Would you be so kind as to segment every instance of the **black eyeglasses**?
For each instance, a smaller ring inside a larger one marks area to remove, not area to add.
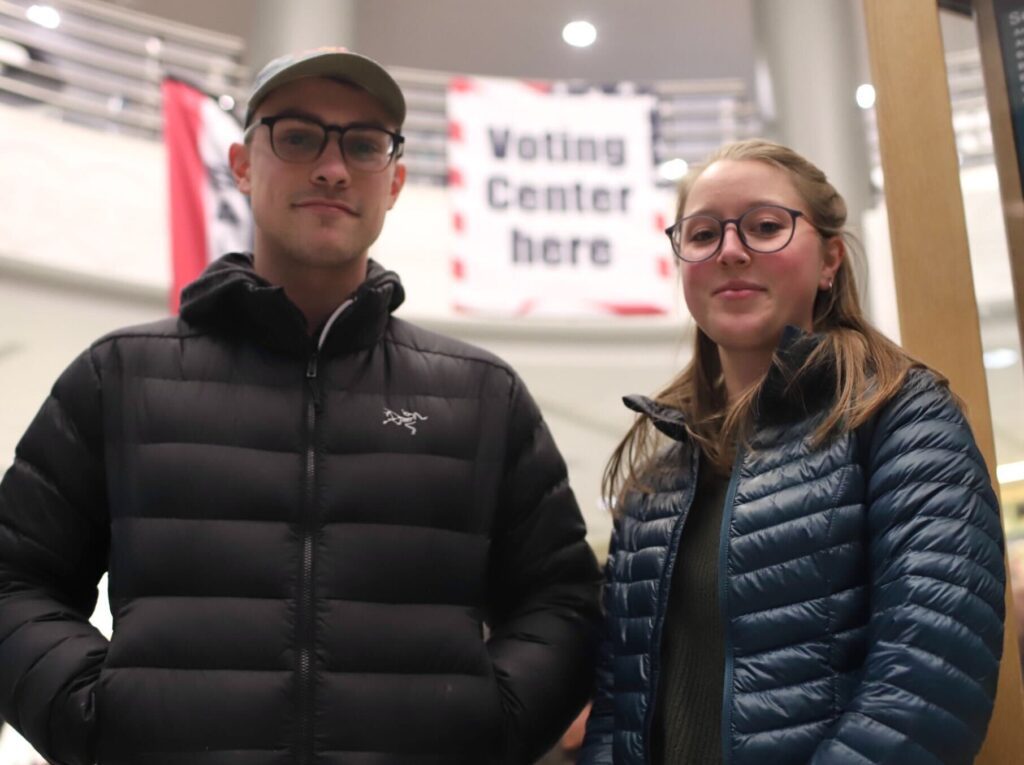
[[[283,161],[291,163],[311,163],[321,156],[326,147],[331,133],[337,133],[340,151],[347,166],[354,170],[366,172],[381,172],[395,159],[401,156],[404,137],[400,134],[378,126],[355,123],[343,126],[323,123],[311,118],[286,115],[261,118],[246,129],[246,138],[259,126],[266,125],[270,133],[270,144],[275,155]]]
[[[749,209],[737,218],[723,219],[704,214],[693,215],[682,218],[665,230],[676,256],[683,261],[692,263],[705,261],[717,255],[723,246],[725,228],[729,223],[734,224],[741,242],[746,248],[759,253],[773,253],[784,249],[793,238],[797,219],[802,217],[811,222],[803,212],[777,205],[764,205]]]

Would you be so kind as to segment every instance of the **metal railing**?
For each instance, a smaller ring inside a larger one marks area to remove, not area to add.
[[[219,98],[222,106],[240,116],[252,72],[242,64],[244,40],[89,0],[51,0],[61,17],[59,28],[50,30],[28,19],[29,0],[0,0],[0,101],[42,109],[56,117],[97,128],[159,140],[162,128],[160,84],[165,75],[185,80]],[[677,158],[692,164],[723,142],[761,134],[765,126],[743,79],[716,80],[605,84],[574,81],[552,82],[555,91],[580,92],[590,89],[653,93],[657,103],[653,123],[652,163],[656,165]],[[452,77],[465,75],[394,67],[393,72],[408,97],[409,115],[406,124],[406,161],[411,182],[443,186],[447,181],[447,138],[446,89]],[[993,148],[978,51],[963,51],[946,56],[958,149],[964,165],[991,163]],[[873,108],[864,114],[874,169],[880,166]]]
[[[0,101],[44,109],[55,117],[100,129],[159,139],[162,128],[160,84],[165,75],[185,80],[220,98],[223,106],[240,115],[251,73],[241,62],[245,45],[241,39],[86,0],[52,0],[51,4],[60,14],[60,27],[48,30],[27,18],[32,3],[25,0],[0,0]],[[677,157],[692,163],[722,142],[760,133],[761,122],[741,79],[726,80],[599,84],[577,82],[552,82],[553,89],[578,93],[590,88],[652,93],[657,100],[651,161],[657,164]],[[406,162],[411,182],[440,185],[447,182],[447,144],[446,89],[454,74],[397,68],[392,70],[406,94],[410,111],[404,130],[407,137]]]
[[[55,0],[49,7],[59,13],[59,27],[49,28],[31,18],[53,23],[57,17],[39,16],[39,6],[24,0],[0,0],[0,101],[40,108],[59,118],[105,130],[158,138],[162,127],[160,85],[167,75],[193,83],[210,94],[225,96],[228,109],[243,101],[251,72],[241,62],[245,42],[239,37],[224,35],[87,0]]]

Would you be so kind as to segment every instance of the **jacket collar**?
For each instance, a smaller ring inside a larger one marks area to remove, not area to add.
[[[762,427],[800,421],[821,412],[832,402],[835,390],[835,369],[832,363],[818,364],[797,377],[797,372],[824,339],[822,335],[808,333],[794,326],[787,326],[784,330],[771,365],[754,405],[754,415],[757,426]],[[680,441],[687,439],[686,419],[681,411],[659,403],[645,396],[630,395],[622,398],[626,407],[649,418],[656,429],[675,440]]]
[[[270,283],[255,273],[251,253],[231,253],[212,262],[198,279],[182,291],[181,317],[189,323],[252,337],[262,344],[280,351],[306,354],[317,341],[309,336],[304,315],[286,296],[282,287]],[[385,331],[391,314],[404,300],[404,291],[397,275],[370,259],[366,279],[351,297],[352,302],[329,328],[321,346],[322,353],[336,353],[369,346],[378,341]],[[340,304],[347,296],[338,296]]]
[[[816,415],[829,407],[834,399],[836,378],[834,360],[831,355],[798,375],[803,365],[820,346],[825,339],[824,335],[808,333],[794,326],[786,326],[771,365],[754,404],[754,415],[757,426],[779,425],[803,420]]]

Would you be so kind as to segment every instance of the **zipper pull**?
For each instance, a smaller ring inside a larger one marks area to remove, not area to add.
[[[315,408],[319,411],[321,403],[319,388],[317,383],[318,363],[318,354],[314,352],[310,356],[307,364],[306,377],[312,396]]]

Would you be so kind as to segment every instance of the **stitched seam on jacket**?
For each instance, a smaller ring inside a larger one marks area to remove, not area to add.
[[[795,557],[735,575],[735,578],[739,579],[775,568],[785,566],[794,562],[808,558],[812,558],[816,555],[832,552],[840,548],[857,545],[861,545],[861,540],[852,540],[827,547],[811,550]]]
[[[934,754],[924,748],[907,734],[894,727],[863,712],[851,710],[843,714],[845,716],[859,716],[871,721],[898,734],[902,740],[913,744],[916,749],[934,759],[937,765],[942,765],[941,761],[936,758]],[[792,726],[764,731],[766,733],[774,733],[800,727],[806,727],[807,723],[802,725]],[[817,721],[817,724],[827,722],[827,718]]]
[[[780,691],[795,689],[829,680],[831,676],[831,673],[815,678],[808,679],[795,683],[752,691],[744,691],[735,693],[738,696],[752,696],[768,694]]]
[[[859,507],[863,502],[854,503],[832,506],[803,515],[797,517],[784,520],[769,526],[764,526],[747,532],[735,538],[737,541],[744,540],[752,536],[759,534],[766,534],[785,525],[796,524],[806,520],[834,510],[847,510]]]
[[[739,731],[740,734],[748,737],[761,735],[772,734],[826,724],[831,722],[831,717],[827,716],[813,720],[780,727],[773,727],[747,731]]]
[[[866,765],[876,765],[874,761],[868,758],[860,752],[838,738],[831,738],[827,742],[841,747],[856,756],[860,762],[866,763]]]
[[[882,585],[879,589],[886,589],[908,579],[917,579],[936,582],[946,587],[962,590],[986,607],[991,613],[993,617],[999,620],[1003,618],[997,612],[993,606],[981,596],[962,585],[935,577],[923,574],[904,574]],[[910,600],[911,604],[926,608],[927,606]],[[1002,592],[1002,588],[996,580],[993,584]],[[885,610],[889,611],[900,606],[892,606]],[[906,600],[899,605],[907,605]],[[986,571],[990,578],[994,578]],[[973,629],[968,628],[973,633]]]
[[[208,516],[194,517],[175,515],[134,515],[113,517],[112,522],[165,521],[192,523],[243,523],[284,526],[293,525],[293,521],[286,518],[272,519],[246,518],[220,518]],[[404,522],[388,523],[361,521],[333,520],[322,522],[324,528],[335,526],[348,528],[357,527],[377,527],[383,529],[393,529],[398,528],[427,531],[486,539],[487,537],[482,533],[457,529],[436,525],[416,524]],[[0,520],[0,526],[5,524]]]
[[[189,441],[178,439],[165,439],[163,440],[136,441],[135,446],[184,446],[207,447],[252,451],[269,454],[292,456],[303,453],[301,449],[293,449],[285,450],[256,446],[218,442],[202,441]],[[444,459],[467,463],[473,461],[471,457],[463,456],[456,456],[434,452],[420,452],[389,450],[379,450],[377,451],[325,451],[323,456],[342,458],[346,457],[405,456],[420,458]]]
[[[295,391],[294,381],[286,381],[279,384],[257,382],[253,380],[234,381],[220,378],[204,378],[160,375],[149,373],[128,375],[131,380],[195,384],[196,385],[219,385],[229,389],[247,388],[258,390],[283,391]],[[437,399],[441,401],[454,401],[458,400],[479,401],[502,398],[501,396],[460,395],[409,391],[395,391],[396,395],[408,395],[428,399]],[[341,393],[352,396],[380,399],[380,390],[352,390],[342,387],[328,387],[326,391]]]
[[[931,752],[925,748],[908,734],[889,724],[860,710],[853,710],[847,714],[857,715],[874,722],[879,725],[895,732],[901,736],[904,740],[912,743],[922,752],[924,752],[936,759],[936,762],[942,765],[941,761]],[[943,708],[929,702],[902,688],[883,681],[874,681],[881,685],[892,688],[904,693],[909,693],[922,701],[926,706],[945,711]],[[964,722],[957,716],[953,715],[954,719],[962,724]],[[972,740],[974,737],[973,732],[970,732]]]
[[[930,651],[912,644],[906,644],[905,649],[912,653],[918,653],[936,659],[951,671],[959,675],[965,681],[969,683],[977,689],[982,690],[980,684],[966,671],[942,656],[939,656]],[[878,681],[880,682],[891,685],[921,698],[925,698],[918,693],[883,680]],[[959,715],[946,709],[935,702],[929,702],[949,713],[950,715],[959,719]]]
[[[90,347],[90,351],[98,349],[105,345],[111,344],[122,339],[163,339],[173,343],[184,339],[209,336],[212,332],[206,331],[194,330],[189,332],[173,332],[167,333],[145,332],[132,332],[120,331],[106,336],[94,342]]]
[[[898,521],[887,528],[886,533],[890,533],[894,530],[905,526],[916,520],[926,519],[958,522],[980,532],[996,545],[1001,547],[1001,540],[991,534],[982,526],[958,515],[939,515],[920,513]],[[954,484],[946,482],[917,482],[909,485],[924,485],[935,484],[963,488],[962,484]],[[975,492],[971,493],[982,501],[982,505],[991,512],[996,511]]]
[[[758,615],[790,608],[827,599],[849,591],[863,587],[863,585],[855,585],[835,592],[825,596],[820,596],[790,603],[784,604],[746,613],[741,615],[737,615],[738,618],[745,618]]]
[[[996,513],[998,508],[988,502],[982,492],[975,491],[968,485],[947,480],[905,480],[901,479],[894,482],[894,486],[888,487],[880,494],[868,497],[869,503],[873,504],[883,497],[914,486],[946,486],[966,490],[981,501],[983,505]],[[933,446],[929,451],[942,451],[958,457],[967,456],[962,452]],[[969,459],[979,471],[984,470],[987,477],[987,467],[980,466],[975,460]],[[883,465],[876,467],[876,471],[882,467],[889,464],[884,462]],[[899,455],[914,454],[914,452],[906,452]],[[886,479],[885,484],[891,482]]]
[[[837,473],[850,467],[849,463],[843,463],[829,470],[810,479],[794,479],[790,484],[773,488],[765,494],[748,498],[744,495],[742,504],[737,506],[737,510],[752,502],[759,501],[788,489],[802,487],[815,482],[823,482]],[[797,457],[782,464],[754,473],[743,474],[744,478],[749,479],[763,477],[768,473],[782,470],[794,464],[808,461],[809,454],[802,454]]]
[[[901,609],[911,608],[923,610],[937,615],[955,623],[967,631],[967,633],[977,638],[993,661],[998,664],[999,658],[992,652],[984,638],[968,626],[959,620],[947,614],[917,603],[909,602],[890,607],[882,611],[877,612],[877,616]],[[895,645],[901,645],[915,648],[926,653],[931,653],[924,649],[911,644],[893,643]],[[939,655],[931,654],[950,666],[957,667]]]
[[[743,659],[745,663],[757,659],[761,659],[776,653],[780,653],[816,643],[822,644],[825,643],[825,636],[819,636],[819,637],[781,646],[775,647],[749,654],[737,654],[737,658]],[[866,629],[867,625],[865,624],[849,628],[835,633],[837,637],[842,636],[860,630]],[[852,670],[847,670],[839,674],[849,674]]]
[[[510,382],[515,379],[508,367],[500,363],[486,359],[467,355],[461,355],[456,353],[444,351],[424,349],[402,341],[390,335],[384,338],[383,342],[393,345],[409,349],[420,354],[430,354],[469,362],[482,364],[503,372],[509,378]]]
[[[907,438],[911,443],[909,448],[902,448],[891,457],[875,466],[875,473],[880,468],[903,457],[907,457],[921,451],[936,451],[945,452],[969,460],[981,471],[987,475],[987,466],[973,455],[970,450],[960,450],[941,445],[931,446],[926,446],[915,443],[919,439]],[[915,428],[934,423],[941,423],[953,425],[959,430],[963,431],[963,424],[957,420],[951,419],[932,418],[928,420],[917,420],[910,424],[900,426],[895,430],[889,433],[886,440],[892,440],[902,431],[911,427]]]
[[[943,559],[952,558],[959,562],[966,563],[975,573],[986,576],[994,580],[999,590],[1003,590],[1003,584],[999,580],[988,568],[977,562],[958,553],[938,550],[914,549],[913,553],[915,557],[933,557]],[[1000,568],[1002,571],[1002,556],[1001,552],[998,559]],[[904,576],[931,576],[926,574],[908,574]]]
[[[874,680],[871,684],[877,684],[910,695],[919,700],[924,705],[932,710],[936,710],[946,716],[952,718],[949,722],[954,721],[963,727],[973,739],[975,732],[971,730],[971,726],[964,722],[963,718],[955,713],[950,711],[930,698],[924,696],[917,692],[891,682],[887,680]]]

